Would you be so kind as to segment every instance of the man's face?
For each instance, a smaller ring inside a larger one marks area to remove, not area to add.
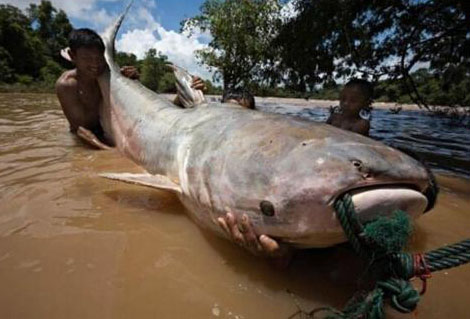
[[[340,97],[340,105],[342,109],[345,114],[351,114],[355,115],[359,113],[361,109],[368,106],[368,102],[367,99],[359,88],[353,87],[347,87],[342,90]]]
[[[102,74],[106,67],[106,63],[102,52],[97,48],[92,47],[90,48],[83,47],[75,50],[71,50],[70,53],[72,59],[75,64],[78,71],[82,74],[90,78],[95,78]]]

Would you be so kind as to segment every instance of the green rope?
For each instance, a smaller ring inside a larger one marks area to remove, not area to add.
[[[356,253],[369,261],[373,268],[378,269],[379,278],[371,292],[357,294],[347,304],[343,311],[339,311],[332,308],[319,308],[305,315],[313,318],[318,312],[326,311],[325,319],[352,319],[358,318],[381,319],[385,318],[384,301],[388,300],[393,308],[403,313],[412,312],[417,306],[420,299],[420,295],[411,284],[409,280],[415,277],[423,278],[423,285],[425,290],[425,281],[432,272],[455,267],[470,262],[470,239],[422,254],[412,254],[402,252],[411,233],[411,225],[406,213],[398,211],[393,214],[391,218],[380,217],[376,220],[364,226],[359,220],[355,211],[351,196],[347,194],[335,202],[337,217],[347,237]]]
[[[425,257],[431,272],[442,270],[455,267],[469,262],[470,258],[470,239],[467,239],[455,244],[440,248],[426,253]]]

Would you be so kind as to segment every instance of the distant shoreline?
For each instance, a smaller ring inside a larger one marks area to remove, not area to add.
[[[256,103],[269,103],[287,105],[292,105],[299,106],[307,108],[325,108],[327,109],[331,106],[335,106],[339,105],[339,100],[330,100],[310,99],[308,100],[300,98],[267,97],[263,97],[255,96]],[[402,104],[390,102],[374,102],[372,106],[376,109],[380,109],[387,110],[400,106],[402,107],[402,110],[415,111],[425,111],[425,109],[420,108],[415,104]],[[219,99],[222,97],[219,95],[206,95],[206,98],[211,99]],[[173,101],[175,94],[160,94]]]
[[[281,104],[285,106],[293,105],[292,106],[308,108],[323,108],[327,109],[331,106],[335,106],[339,105],[339,100],[332,100],[310,99],[308,100],[300,98],[267,97],[262,97],[256,96],[255,99],[257,103],[264,103]],[[409,111],[427,111],[426,109],[420,108],[415,104],[401,104],[393,102],[374,102],[372,105],[374,109],[389,110],[393,108],[400,107],[404,110]],[[33,91],[23,90],[13,91],[2,90],[0,86],[0,94],[48,94],[55,95],[55,93],[45,89],[42,91],[38,88],[37,92]],[[160,93],[159,95],[163,96],[172,101],[177,94]],[[206,95],[209,101],[217,100],[221,99],[221,95]],[[465,106],[461,107],[456,107],[459,113],[466,110],[470,113],[470,106]],[[436,107],[445,109],[448,106],[436,106]]]

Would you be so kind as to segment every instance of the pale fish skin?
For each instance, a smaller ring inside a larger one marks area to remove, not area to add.
[[[331,246],[346,240],[333,208],[334,199],[349,190],[358,190],[354,198],[359,216],[372,219],[378,211],[389,213],[396,208],[407,209],[413,217],[421,216],[429,202],[423,193],[430,185],[430,175],[418,161],[377,141],[321,123],[317,123],[291,117],[232,107],[219,103],[204,103],[193,108],[179,108],[137,82],[123,77],[113,59],[114,40],[125,13],[116,24],[108,30],[104,37],[106,48],[105,56],[110,70],[98,80],[104,96],[104,104],[101,111],[103,128],[113,138],[119,151],[145,169],[150,175],[108,174],[107,177],[170,190],[178,195],[191,217],[201,226],[222,236],[226,236],[216,220],[230,211],[239,218],[245,213],[250,218],[256,233],[270,236],[281,242],[300,248]],[[271,203],[272,210],[261,210],[261,201]]]
[[[179,100],[183,107],[188,108],[192,108],[196,106],[206,102],[203,92],[201,90],[197,90],[192,87],[193,78],[186,70],[178,66],[170,64],[172,65],[169,65],[173,70],[176,80],[177,95]]]

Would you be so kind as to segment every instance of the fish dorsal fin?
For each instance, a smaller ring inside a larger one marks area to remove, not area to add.
[[[112,26],[109,27],[102,35],[102,39],[105,46],[105,51],[104,55],[107,62],[110,68],[114,69],[119,74],[119,69],[118,65],[114,62],[114,53],[115,39],[118,32],[124,19],[128,12],[134,1],[135,0],[131,0],[128,4],[125,10]]]
[[[117,180],[128,183],[146,186],[149,187],[181,193],[181,189],[179,185],[172,181],[168,177],[161,175],[154,175],[146,173],[142,174],[122,173],[103,173],[98,176],[110,179]]]
[[[176,80],[177,95],[180,102],[184,108],[192,108],[196,106],[206,102],[203,92],[201,90],[197,90],[191,87],[193,79],[187,70],[172,64],[168,65],[173,69]]]

